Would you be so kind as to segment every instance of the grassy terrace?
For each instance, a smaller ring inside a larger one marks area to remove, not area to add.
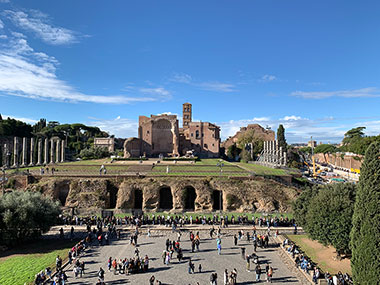
[[[232,176],[247,176],[252,173],[256,175],[269,175],[276,176],[289,175],[292,171],[280,169],[274,169],[259,165],[240,162],[232,163],[223,160],[222,163],[224,164],[222,173],[217,165],[221,160],[219,159],[203,159],[195,162],[195,163],[179,161],[175,165],[173,161],[162,161],[154,166],[151,170],[137,170],[133,168],[142,165],[146,165],[153,164],[154,160],[141,164],[137,161],[117,161],[111,164],[109,159],[101,159],[99,160],[90,160],[62,163],[52,166],[48,166],[50,170],[53,166],[56,170],[56,175],[99,175],[100,165],[105,164],[107,171],[107,175],[119,175],[128,174],[128,172],[142,172],[149,176],[221,176],[225,177]],[[20,168],[20,171],[24,171],[29,170],[32,174],[40,174],[40,166],[35,167]],[[15,168],[7,171],[10,174],[16,172]],[[167,167],[169,165],[169,173],[166,173]]]
[[[55,268],[55,259],[59,254],[63,260],[67,258],[69,249],[73,246],[75,242],[42,240],[17,248],[16,250],[5,252],[0,255],[0,284],[6,285],[21,284],[34,284],[34,278],[37,273],[47,267]]]
[[[327,271],[334,274],[338,273],[339,271],[351,274],[350,260],[346,258],[340,261],[335,259],[336,253],[334,247],[327,247],[321,244],[317,241],[312,240],[306,235],[288,235],[289,239],[301,248],[306,254],[308,256],[325,272]]]

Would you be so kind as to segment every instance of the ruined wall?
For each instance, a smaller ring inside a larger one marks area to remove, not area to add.
[[[62,206],[88,210],[96,210],[108,208],[118,209],[122,211],[130,211],[134,209],[141,209],[145,211],[162,211],[181,212],[187,210],[198,212],[209,212],[218,210],[221,203],[223,210],[242,212],[246,211],[269,212],[276,211],[285,212],[290,210],[291,202],[298,196],[298,191],[275,182],[258,178],[249,180],[206,178],[184,178],[180,179],[173,177],[141,178],[61,178],[42,177],[37,179],[29,179],[29,184],[25,186],[19,183],[19,189],[39,191],[56,199],[61,202]],[[25,181],[25,177],[20,176],[20,181]]]

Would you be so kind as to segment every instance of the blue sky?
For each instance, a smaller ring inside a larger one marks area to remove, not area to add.
[[[181,114],[183,102],[193,103],[193,120],[211,121],[221,126],[223,139],[233,134],[241,127],[253,122],[276,129],[279,123],[284,124],[288,142],[306,142],[310,136],[322,142],[338,142],[349,128],[366,125],[368,135],[380,134],[380,1],[186,1],[69,1],[32,1],[0,0],[0,114],[33,123],[40,118],[70,123],[77,122],[98,126],[119,137],[137,136],[138,116],[163,113]]]

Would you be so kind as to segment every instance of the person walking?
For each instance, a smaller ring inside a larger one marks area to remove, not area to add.
[[[218,255],[221,255],[221,248],[222,250],[221,243],[221,239],[219,236],[217,239],[217,245]]]
[[[188,273],[191,274],[192,273],[192,269],[194,265],[193,264],[191,260],[191,259],[190,257],[188,264]]]
[[[237,246],[237,242],[238,240],[236,235],[235,233],[233,237],[234,239],[234,245]]]
[[[256,277],[256,282],[260,282],[261,268],[259,264],[258,263],[255,269]]]
[[[228,275],[228,271],[229,270],[225,269],[223,278],[224,284],[225,285],[229,284],[228,283],[229,276]]]
[[[273,272],[273,268],[271,267],[270,266],[268,271],[267,275],[268,273],[267,282],[273,283],[272,282]]]
[[[84,273],[85,265],[84,261],[83,260],[82,263],[81,261],[79,268],[80,266],[80,276],[81,278]]]

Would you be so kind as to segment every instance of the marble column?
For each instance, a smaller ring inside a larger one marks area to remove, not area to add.
[[[30,161],[29,166],[34,166],[34,140],[33,136],[30,140]]]
[[[13,154],[14,160],[13,167],[18,167],[18,138],[16,137],[14,137],[14,150]]]
[[[45,138],[44,151],[44,164],[47,165],[48,163],[48,158],[49,142],[47,138]]]
[[[40,139],[38,139],[38,143],[37,156],[37,165],[41,165],[41,159],[42,153],[41,155],[42,147],[42,140]]]
[[[54,163],[54,141],[55,140],[51,139],[51,143],[50,156],[50,163]]]
[[[60,151],[61,141],[59,138],[56,142],[56,152],[55,163],[59,163],[60,161],[59,156],[60,158]]]
[[[27,146],[26,148],[27,142],[27,138],[25,137],[23,138],[22,151],[22,162],[21,166],[23,167],[27,165]]]
[[[65,160],[65,140],[62,140],[61,145],[61,162],[64,162]]]
[[[283,153],[282,146],[280,146],[279,149],[279,163],[282,167],[283,165]]]

